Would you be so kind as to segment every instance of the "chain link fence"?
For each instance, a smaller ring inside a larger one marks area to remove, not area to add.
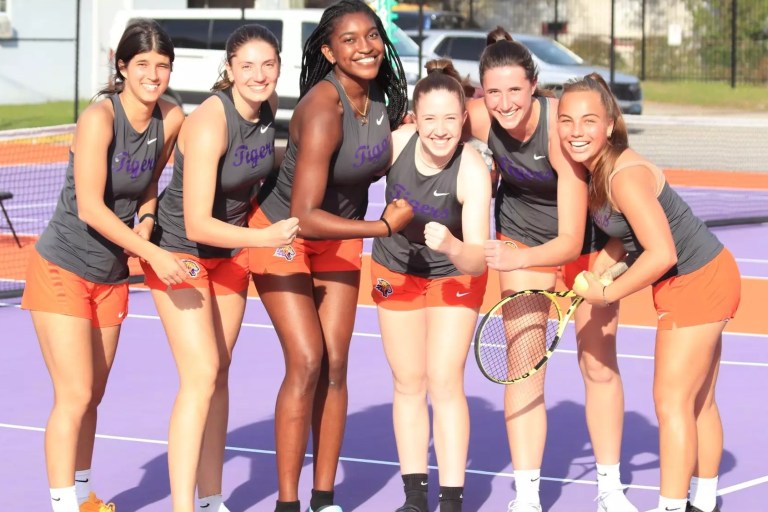
[[[441,0],[424,3],[433,9],[460,11],[473,27],[488,29],[500,25],[512,32],[546,34],[566,45],[590,63],[609,66],[613,52],[616,70],[638,75],[641,79],[666,80],[724,81],[736,84],[768,84],[768,0]],[[401,0],[401,3],[418,3],[418,0]]]

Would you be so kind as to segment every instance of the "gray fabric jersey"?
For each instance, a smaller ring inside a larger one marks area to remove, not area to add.
[[[538,126],[529,140],[522,142],[514,138],[493,119],[488,142],[501,177],[495,201],[495,216],[496,230],[506,236],[530,246],[537,246],[554,239],[558,233],[557,190],[557,174],[549,162],[549,103],[546,97],[536,97],[541,107]],[[586,224],[586,230],[582,254],[593,252],[602,248],[608,239],[588,220]]]
[[[383,94],[375,82],[370,82],[368,123],[363,126],[355,116],[355,112],[332,71],[325,78],[336,87],[343,106],[343,142],[331,159],[327,185],[321,209],[344,218],[357,220],[365,217],[368,201],[368,188],[374,176],[381,173],[388,165],[391,155],[391,133]],[[297,146],[289,137],[287,151],[279,172],[271,176],[264,185],[258,197],[260,206],[269,220],[273,222],[290,217],[291,191],[295,174]]]
[[[462,220],[462,206],[457,199],[457,182],[463,146],[459,146],[456,152],[443,170],[431,176],[422,175],[415,167],[415,154],[418,138],[417,132],[408,142],[388,172],[385,196],[387,204],[399,198],[407,200],[413,207],[414,217],[402,231],[394,234],[390,237],[373,239],[372,259],[392,271],[428,278],[434,278],[459,275],[461,274],[446,255],[435,251],[425,245],[424,230],[426,223],[434,221],[445,225],[456,238],[463,241]]]
[[[110,241],[79,219],[75,192],[74,173],[74,154],[70,151],[64,186],[52,218],[36,244],[36,248],[43,258],[91,282],[111,284],[125,281],[129,274],[126,255],[123,248]],[[163,147],[164,137],[162,113],[159,106],[155,107],[148,128],[140,134],[131,127],[118,96],[113,94],[110,98],[114,110],[113,137],[107,152],[107,177],[104,193],[104,202],[127,226],[133,226],[138,201],[152,180],[153,172]]]
[[[657,198],[669,222],[671,232],[675,245],[678,259],[677,264],[659,279],[656,283],[677,275],[683,275],[691,273],[707,264],[721,252],[723,245],[709,230],[703,222],[693,214],[689,206],[666,182]],[[621,239],[630,259],[635,259],[643,252],[643,248],[623,214],[612,210],[608,204],[593,216],[596,224],[610,236]]]
[[[274,144],[275,138],[274,117],[268,102],[262,102],[258,122],[252,123],[242,118],[234,106],[231,89],[214,93],[224,105],[227,130],[227,148],[218,165],[212,213],[214,218],[238,226],[246,226],[251,200],[260,181],[273,171],[274,164]],[[192,254],[202,258],[227,258],[236,254],[240,249],[220,248],[191,241],[187,237],[184,220],[183,201],[183,172],[184,156],[176,147],[172,180],[159,198],[158,221],[154,238],[159,246],[171,251]]]

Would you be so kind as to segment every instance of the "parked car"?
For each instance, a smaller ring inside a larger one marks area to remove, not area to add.
[[[562,90],[563,84],[570,79],[583,76],[592,72],[598,72],[610,83],[610,70],[602,67],[592,66],[584,62],[580,57],[563,45],[547,37],[523,34],[512,34],[513,38],[526,46],[531,52],[539,71],[539,87],[553,89],[558,95]],[[468,77],[474,85],[479,86],[479,58],[486,45],[486,32],[471,30],[431,30],[427,32],[421,46],[423,52],[451,58],[457,70]],[[643,97],[639,79],[632,75],[615,72],[612,91],[624,113],[635,114],[642,114]]]
[[[466,18],[460,13],[448,11],[434,11],[430,9],[424,9],[423,13],[422,32],[425,35],[429,30],[444,29],[464,29],[469,28]],[[411,9],[405,10],[399,9],[394,12],[397,16],[395,23],[411,38],[418,44],[423,36],[419,36],[419,13],[418,9]]]
[[[286,126],[299,97],[299,87],[303,46],[306,40],[319,23],[323,9],[290,9],[276,10],[211,8],[207,9],[148,9],[119,11],[113,19],[109,44],[111,58],[127,23],[132,19],[142,17],[154,19],[164,27],[174,43],[176,57],[167,95],[188,113],[210,95],[210,89],[217,77],[225,58],[224,48],[228,35],[242,24],[255,23],[263,25],[272,31],[280,42],[282,64],[281,73],[276,90],[279,98],[278,110],[275,117],[278,124]],[[395,26],[393,43],[403,65],[410,98],[419,75],[418,45],[401,30]]]

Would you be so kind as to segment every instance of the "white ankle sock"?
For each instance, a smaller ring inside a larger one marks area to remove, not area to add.
[[[539,489],[540,479],[540,469],[536,469],[534,470],[515,470],[514,474],[516,493],[516,500],[523,502],[536,504],[540,503]]]
[[[623,489],[620,478],[620,470],[619,468],[620,464],[608,465],[598,464],[596,465],[598,488],[598,493],[602,493],[619,489]]]
[[[716,506],[716,502],[718,478],[716,475],[714,478],[704,478],[692,477],[690,487],[690,501],[693,506],[705,512],[711,512]]]
[[[197,503],[197,512],[230,512],[230,510],[224,505],[223,501],[223,497],[221,494],[217,494],[200,498],[198,498]]]
[[[660,495],[659,499],[657,511],[660,512],[685,512],[687,503],[687,499],[678,499],[666,498]]]
[[[85,469],[87,470],[75,471],[75,487],[77,499],[79,504],[84,503],[88,498],[92,488],[90,480],[91,478],[91,469]]]
[[[79,512],[79,506],[75,490],[75,486],[60,488],[50,488],[51,503],[53,512]]]

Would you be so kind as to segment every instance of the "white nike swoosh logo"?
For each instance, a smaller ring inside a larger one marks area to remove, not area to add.
[[[456,292],[456,297],[460,298],[470,294],[472,292]]]
[[[547,155],[540,155],[534,154],[533,158],[535,159],[533,160],[539,160],[547,157],[545,156]]]
[[[157,139],[158,138],[155,138],[151,139],[147,141],[147,145],[150,145],[154,143]]]
[[[124,314],[125,313],[121,311],[121,312],[118,313],[118,318],[123,318]]]
[[[377,125],[381,125],[382,122],[384,118],[384,113],[382,113],[380,117],[376,120]]]
[[[272,123],[271,122],[266,125],[261,127],[260,130],[261,134],[266,133],[267,129],[271,126]]]
[[[434,192],[433,190],[433,194],[435,197],[439,197],[449,195],[449,193],[440,193],[435,190]]]

